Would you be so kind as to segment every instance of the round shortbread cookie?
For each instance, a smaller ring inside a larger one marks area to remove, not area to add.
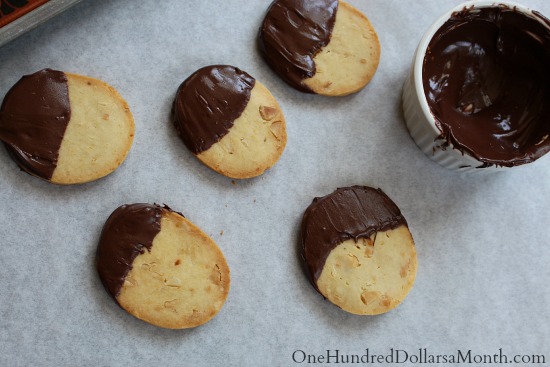
[[[206,323],[220,311],[228,295],[230,284],[230,272],[223,254],[214,241],[181,214],[176,212],[165,206],[145,204],[132,204],[122,206],[115,210],[104,225],[97,251],[96,264],[100,278],[107,291],[123,309],[139,319],[160,327],[174,329],[192,328]]]
[[[260,29],[259,42],[262,53],[269,65],[289,84],[300,91],[330,96],[342,96],[357,92],[366,86],[374,75],[379,63],[380,55],[380,45],[376,32],[365,15],[346,2],[335,0],[275,0],[268,10]]]
[[[259,176],[278,161],[285,147],[287,139],[285,120],[280,106],[266,87],[245,72],[232,66],[222,65],[214,65],[199,69],[181,84],[176,95],[173,108],[173,121],[180,136],[187,148],[203,163],[215,171],[228,177],[241,179]]]
[[[47,69],[25,76],[16,83],[5,96],[0,112],[0,137],[13,160],[25,171],[30,174],[57,184],[79,184],[95,180],[105,176],[114,171],[125,159],[132,145],[134,133],[134,123],[132,115],[127,104],[115,89],[102,81],[85,76]]]
[[[413,286],[417,268],[417,259],[415,245],[404,218],[399,209],[381,190],[363,186],[354,186],[347,188],[342,188],[327,196],[315,199],[305,212],[301,227],[302,254],[312,284],[324,297],[347,312],[360,315],[374,315],[384,313],[394,308],[402,302]]]

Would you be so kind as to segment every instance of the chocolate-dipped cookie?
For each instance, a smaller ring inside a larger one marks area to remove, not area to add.
[[[331,96],[341,96],[357,92],[367,85],[372,78],[379,64],[380,46],[376,32],[368,20],[362,13],[346,2],[335,0],[275,0],[269,8],[261,26],[259,36],[260,49],[267,63],[289,84],[300,91]]]
[[[105,223],[97,249],[96,265],[101,280],[107,291],[122,308],[139,319],[160,327],[175,329],[196,327],[207,322],[217,314],[222,307],[228,294],[230,285],[229,268],[223,255],[215,242],[182,215],[165,206],[145,204],[132,204],[122,206],[115,210]]]
[[[84,76],[48,69],[44,69],[33,74],[25,76],[16,83],[5,96],[0,111],[0,137],[12,158],[20,168],[30,174],[57,184],[77,184],[96,180],[114,171],[124,160],[130,149],[134,134],[134,121],[128,106],[116,90],[102,81]]]
[[[173,121],[180,136],[187,148],[203,163],[217,172],[229,177],[241,179],[258,176],[277,162],[283,151],[287,140],[284,116],[276,100],[264,85],[245,72],[232,66],[222,65],[214,65],[199,69],[181,84],[177,92],[173,108]]]
[[[322,198],[315,198],[304,214],[301,227],[302,254],[308,274],[313,285],[323,296],[347,312],[362,315],[373,315],[387,312],[401,303],[412,288],[416,274],[417,262],[415,245],[404,218],[399,209],[386,194],[379,189],[362,186],[344,187]]]

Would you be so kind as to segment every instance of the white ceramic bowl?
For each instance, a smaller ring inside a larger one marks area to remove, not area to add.
[[[475,172],[490,172],[508,170],[510,167],[492,166],[477,169],[484,163],[475,158],[454,148],[452,144],[445,147],[446,140],[440,139],[441,133],[430,110],[424,91],[422,74],[423,64],[427,48],[433,36],[446,21],[451,17],[452,13],[471,7],[482,8],[504,5],[535,19],[531,10],[523,6],[506,1],[482,1],[469,1],[455,7],[448,11],[435,21],[421,39],[414,56],[410,73],[404,84],[402,100],[406,124],[411,136],[420,149],[429,157],[441,165],[451,170]]]

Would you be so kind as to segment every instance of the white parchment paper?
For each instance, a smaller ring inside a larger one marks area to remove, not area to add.
[[[425,157],[409,136],[402,117],[401,91],[415,48],[425,30],[441,13],[461,2],[453,0],[427,0],[408,2],[393,0],[348,0],[368,16],[379,35],[382,52],[380,67],[371,83],[357,95],[335,99],[301,93],[289,87],[270,70],[256,49],[257,30],[270,1],[86,0],[38,28],[0,48],[0,97],[22,76],[47,67],[99,78],[114,86],[128,102],[135,117],[136,137],[128,158],[116,172],[96,182],[72,187],[58,187],[22,173],[0,148],[0,366],[321,366],[346,364],[294,362],[295,350],[317,356],[338,350],[340,354],[388,354],[391,348],[417,353],[420,347],[434,354],[454,354],[458,349],[483,354],[546,354],[546,364],[550,363],[550,156],[533,164],[493,175],[466,175],[448,171]],[[117,206],[133,202],[166,203],[198,225],[220,245],[231,269],[231,290],[225,306],[213,321],[193,330],[165,330],[143,323],[121,310],[104,291],[93,264],[102,224]],[[309,284],[300,264],[298,239],[301,216],[314,197],[354,184],[380,187],[401,207],[416,242],[419,267],[415,286],[403,304],[383,316],[361,317],[345,313],[321,297]],[[201,165],[179,140],[168,118],[176,87],[195,70],[209,64],[229,64],[240,67],[265,84],[278,100],[287,118],[288,147],[277,165],[259,178],[234,182]],[[523,4],[550,16],[550,1],[524,0]]]

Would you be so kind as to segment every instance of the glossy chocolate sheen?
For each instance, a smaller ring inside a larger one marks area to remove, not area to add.
[[[0,138],[4,143],[10,155],[22,169],[30,174],[50,180],[57,165],[60,146],[71,116],[71,111],[68,92],[67,78],[64,72],[48,69],[44,69],[33,74],[25,76],[16,83],[5,96],[0,111]]]
[[[151,250],[154,238],[161,231],[161,218],[163,213],[171,210],[167,207],[162,207],[158,205],[144,204],[130,204],[119,207],[110,215],[103,228],[97,250],[96,265],[103,285],[114,299],[118,296],[128,272],[132,269],[132,263],[137,256]]]
[[[327,258],[332,250],[345,241],[351,239],[357,241],[361,238],[368,238],[376,232],[389,230],[407,224],[398,207],[393,202],[382,190],[363,186],[355,186],[346,188],[340,188],[331,194],[321,198],[315,198],[304,214],[301,226],[302,254],[314,287],[322,271]]]
[[[285,81],[295,88],[303,92],[314,93],[310,88],[303,84],[303,80],[315,76],[316,68],[313,59],[319,50],[330,42],[338,7],[338,0],[276,0],[270,6],[260,29],[259,42],[261,52],[268,63]]]
[[[194,73],[179,86],[173,108],[173,115],[174,123],[183,142],[194,154],[198,154],[209,149],[214,144],[220,140],[228,133],[234,122],[243,112],[250,99],[251,91],[255,84],[255,79],[245,72],[232,66],[222,65],[215,65],[202,68]]]
[[[435,34],[429,44],[423,67],[423,84],[428,103],[444,141],[443,147],[452,144],[455,149],[472,156],[483,163],[481,167],[492,165],[509,167],[531,162],[550,151],[550,33],[547,20],[538,13],[532,18],[504,5],[490,8],[473,9],[468,8],[454,14]]]

